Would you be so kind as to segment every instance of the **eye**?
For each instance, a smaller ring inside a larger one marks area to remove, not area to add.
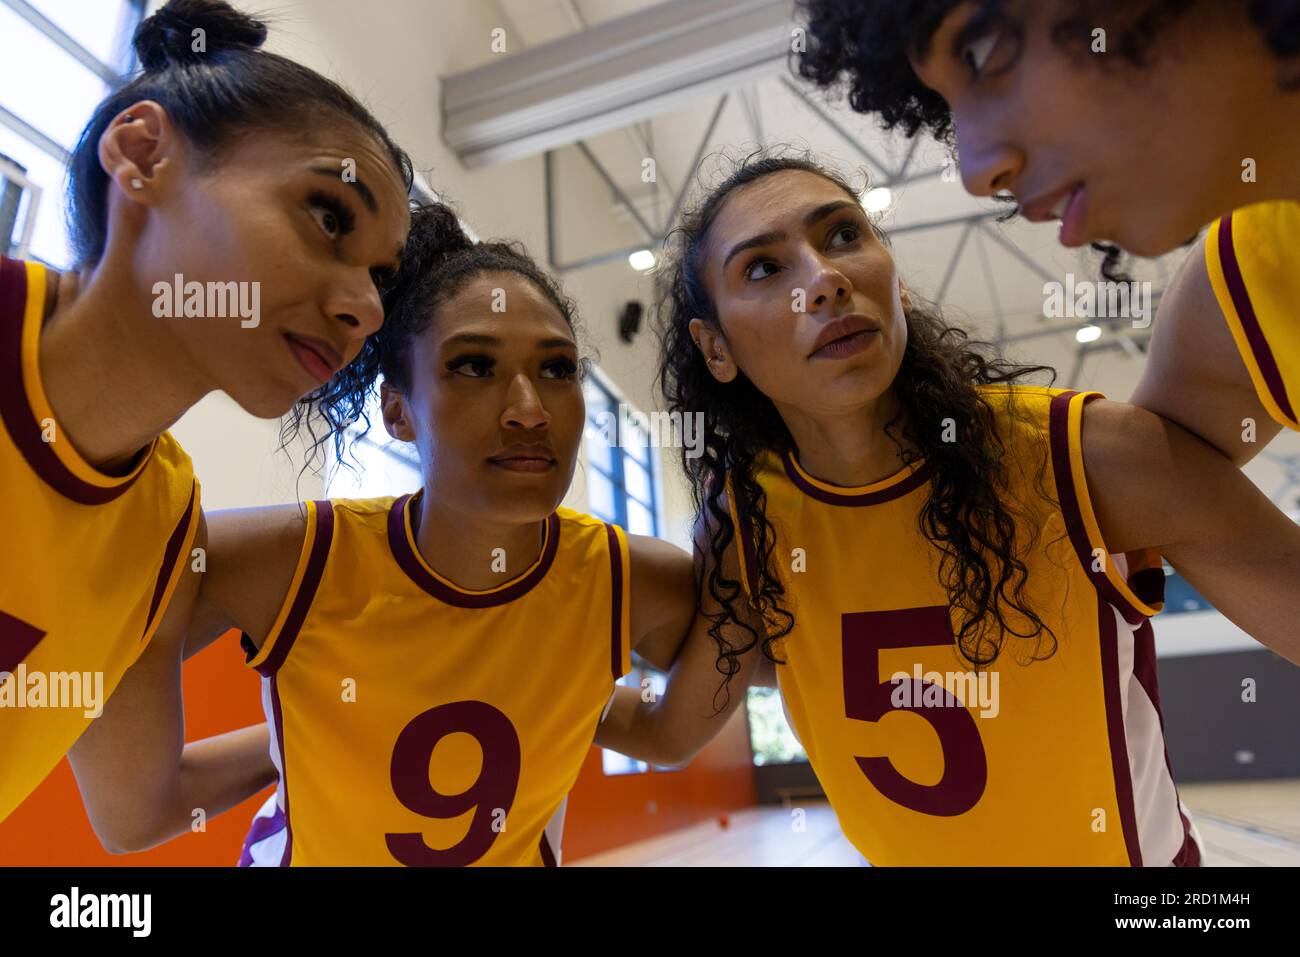
[[[494,360],[485,356],[463,356],[451,360],[446,363],[446,367],[450,372],[468,377],[484,377],[488,376],[494,364]]]
[[[857,240],[861,234],[859,227],[853,223],[843,223],[832,231],[831,236],[831,247],[847,245]],[[847,236],[842,242],[835,242],[836,237]]]
[[[995,50],[1001,37],[1001,31],[993,29],[964,46],[962,50],[962,60],[971,69],[972,75],[978,77],[982,71]]]
[[[577,365],[571,360],[566,358],[552,361],[545,364],[543,368],[543,373],[551,373],[547,377],[560,380],[572,378],[577,374]]]
[[[321,192],[313,192],[309,198],[308,204],[310,214],[324,233],[332,240],[336,240],[351,232],[355,225],[355,216],[345,203],[337,197]]]
[[[744,272],[744,279],[751,281],[756,281],[768,278],[776,274],[780,267],[773,261],[769,259],[759,259],[748,265]],[[754,276],[754,270],[759,267],[772,267],[772,271],[762,275]]]

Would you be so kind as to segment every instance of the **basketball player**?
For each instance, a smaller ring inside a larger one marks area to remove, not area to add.
[[[1219,452],[1151,413],[1101,396],[1023,384],[1028,369],[991,357],[907,293],[888,249],[845,182],[806,159],[760,155],[747,160],[686,219],[664,279],[665,346],[660,376],[671,410],[704,410],[706,453],[687,460],[707,550],[703,600],[715,649],[692,632],[658,703],[624,688],[597,738],[602,745],[672,764],[688,758],[723,722],[709,719],[720,673],[755,672],[757,657],[773,660],[793,725],[850,841],[874,864],[1193,864],[1201,855],[1164,753],[1151,623],[1164,595],[1156,548],[1228,617],[1278,652],[1300,661],[1294,627],[1300,531]]]
[[[573,306],[553,279],[511,244],[469,242],[450,209],[436,205],[416,213],[399,278],[385,298],[387,324],[372,339],[383,375],[383,419],[390,436],[418,450],[424,487],[413,495],[212,513],[207,568],[193,631],[201,643],[233,626],[242,629],[250,664],[261,674],[278,791],[254,822],[241,863],[259,865],[558,865],[565,796],[574,783],[617,679],[629,669],[630,649],[666,669],[695,616],[692,562],[687,552],[657,539],[635,535],[559,505],[570,484],[585,419]],[[157,810],[139,784],[126,796],[96,788],[86,800],[107,834]],[[174,675],[169,687],[142,694],[142,725],[177,726],[182,709],[157,704],[180,695]],[[134,747],[137,759],[166,776],[175,762],[170,730],[141,758],[139,744],[120,738],[104,755]],[[374,382],[353,379],[361,396]]]
[[[1300,102],[1300,0],[1213,2],[1209,0],[1054,0],[1046,3],[895,0],[800,0],[810,35],[798,72],[822,86],[846,82],[852,106],[912,135],[924,129],[958,146],[964,185],[973,195],[1013,194],[1030,221],[1061,220],[1060,242],[1070,247],[1107,240],[1139,256],[1169,253],[1210,223],[1198,253],[1188,257],[1163,297],[1145,371],[1132,401],[1190,429],[1242,465],[1283,428],[1300,429],[1300,325],[1295,304],[1300,291]]]
[[[263,25],[214,0],[173,0],[140,26],[134,42],[144,71],[99,105],[71,158],[70,202],[78,270],[60,274],[36,262],[0,261],[0,470],[4,491],[0,519],[5,538],[0,577],[0,820],[20,803],[89,727],[134,661],[148,668],[179,669],[181,638],[199,578],[186,571],[205,541],[198,490],[188,455],[165,430],[205,394],[221,389],[255,416],[278,417],[350,360],[383,319],[376,277],[394,266],[407,230],[410,162],[369,113],[333,82],[284,58],[257,51],[266,34]],[[222,763],[230,741],[192,757],[217,779],[243,776],[240,762]],[[49,690],[81,686],[82,692],[54,701]],[[355,163],[355,182],[343,182],[343,162]],[[204,31],[203,52],[195,52],[194,31]],[[211,308],[217,286],[224,292],[215,315]]]

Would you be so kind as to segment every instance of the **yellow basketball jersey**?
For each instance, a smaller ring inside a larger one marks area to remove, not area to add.
[[[1261,402],[1276,421],[1289,429],[1300,430],[1300,202],[1268,202],[1240,208],[1210,226],[1205,241],[1206,261],[1213,288]]]
[[[955,649],[956,615],[939,580],[939,550],[922,535],[917,521],[930,489],[930,472],[924,459],[869,487],[836,488],[801,469],[796,455],[768,456],[758,476],[777,537],[771,564],[786,587],[795,626],[774,648],[788,664],[776,670],[792,724],[849,840],[875,865],[1108,865],[1190,863],[1200,858],[1166,764],[1150,617],[1163,602],[1163,571],[1153,550],[1126,557],[1106,555],[1084,479],[1079,433],[1084,404],[1100,395],[1034,387],[985,386],[980,390],[996,411],[995,424],[1005,444],[1010,506],[1018,520],[1018,556],[1029,570],[1024,600],[1056,634],[1056,652],[1043,660],[1027,661],[1051,649],[1008,635],[996,663],[974,675]],[[755,550],[743,548],[743,575],[751,584]],[[1012,618],[1014,630],[1024,635],[1029,619]]]
[[[0,820],[4,819],[42,780],[77,739],[151,639],[187,561],[199,521],[199,493],[188,456],[168,433],[158,437],[129,474],[110,478],[88,465],[62,434],[41,384],[38,350],[52,276],[37,263],[0,259],[0,441],[0,521],[5,547],[0,550],[0,688]]]
[[[241,863],[293,865],[556,865],[564,801],[580,771],[616,680],[629,670],[629,557],[624,531],[563,507],[547,519],[539,558],[524,574],[489,591],[466,591],[440,576],[425,563],[414,543],[413,497],[308,503],[308,531],[290,592],[265,644],[249,662],[263,675],[263,702],[273,731],[272,753],[281,773],[276,799],[253,824]]]

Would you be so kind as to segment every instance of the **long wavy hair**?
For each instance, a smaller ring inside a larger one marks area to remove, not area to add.
[[[830,180],[857,203],[858,195],[841,176],[805,155],[779,155],[765,149],[736,161],[734,168],[674,230],[658,274],[658,321],[662,347],[659,383],[671,412],[704,415],[703,449],[681,454],[711,561],[697,564],[697,585],[710,634],[718,647],[717,670],[726,678],[718,692],[725,697],[730,679],[739,669],[739,657],[760,643],[763,656],[778,662],[772,643],[789,634],[796,622],[774,562],[776,532],[766,513],[766,496],[756,476],[766,453],[795,452],[792,436],[772,401],[742,372],[726,384],[714,378],[690,333],[690,321],[697,317],[718,327],[718,313],[701,277],[708,231],[733,192],[769,175],[792,170],[810,172]],[[1024,659],[1046,658],[1055,652],[1057,637],[1026,601],[1027,568],[1019,556],[1026,542],[1005,495],[1004,446],[993,424],[992,407],[976,387],[986,384],[1011,383],[1042,372],[1055,381],[1051,366],[1021,366],[1003,360],[992,345],[970,339],[965,331],[946,322],[936,309],[914,298],[905,315],[909,339],[893,387],[901,409],[884,427],[906,464],[924,457],[931,472],[930,492],[918,516],[918,529],[941,553],[939,576],[957,616],[955,643],[961,655],[977,669],[996,661],[1007,635],[1028,640]],[[755,559],[749,590],[724,571],[723,557],[739,534],[747,536]],[[946,419],[956,421],[962,442],[942,442]],[[705,592],[722,610],[711,614],[704,610]],[[743,637],[739,645],[727,641],[726,632],[733,627]],[[727,494],[743,528],[734,527]],[[909,439],[919,454],[907,450],[901,438]]]

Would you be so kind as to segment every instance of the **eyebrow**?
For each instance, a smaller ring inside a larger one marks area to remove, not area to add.
[[[444,340],[444,345],[448,346],[457,345],[471,345],[495,347],[500,347],[505,343],[499,338],[490,334],[468,333],[456,333]],[[539,348],[547,349],[556,348],[576,348],[576,343],[569,339],[557,336],[544,338],[537,341],[535,345]]]
[[[358,178],[350,179],[342,179],[339,170],[320,166],[312,168],[312,172],[329,178],[337,182],[341,182],[355,190],[360,196],[367,209],[372,213],[378,214],[378,205],[373,193],[367,185]]]
[[[758,235],[738,243],[732,247],[724,260],[722,267],[724,271],[731,260],[745,250],[766,245],[786,239],[787,235],[783,230]],[[861,209],[857,204],[848,200],[836,200],[815,208],[804,217],[803,224],[805,228],[810,228],[827,217],[844,208]]]

